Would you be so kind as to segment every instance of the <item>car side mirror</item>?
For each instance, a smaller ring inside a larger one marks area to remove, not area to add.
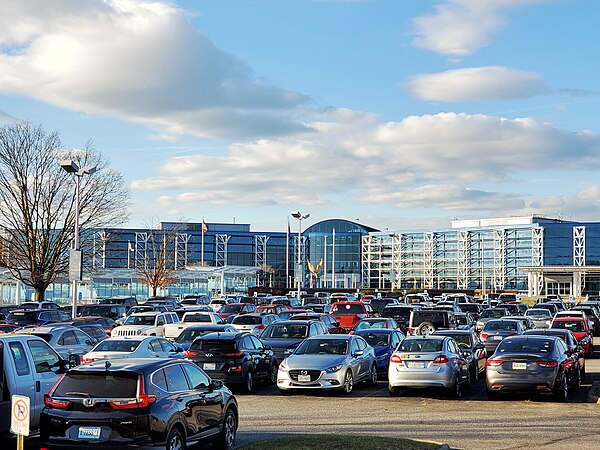
[[[211,380],[211,386],[212,390],[218,390],[223,388],[223,382],[220,380]]]
[[[358,350],[354,352],[353,352],[352,356],[355,357],[361,356],[365,353],[364,352],[363,350]]]
[[[81,361],[80,355],[76,354],[70,354],[69,357],[68,361],[62,361],[64,362],[65,370],[69,368],[72,368],[77,366],[80,365]]]
[[[264,350],[272,350],[272,347],[269,345],[264,344],[263,346]]]
[[[85,344],[88,345],[94,345],[92,341],[88,339],[88,340],[85,341]]]
[[[286,349],[284,352],[284,356],[288,356],[292,354],[294,351],[294,349]]]

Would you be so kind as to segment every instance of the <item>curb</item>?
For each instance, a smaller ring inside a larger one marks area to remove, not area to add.
[[[596,403],[600,405],[600,381],[594,381],[591,387],[587,398],[588,402]]]

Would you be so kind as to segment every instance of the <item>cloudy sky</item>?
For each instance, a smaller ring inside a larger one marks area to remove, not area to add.
[[[0,7],[0,123],[25,119],[59,132],[66,147],[79,147],[89,140],[122,171],[131,187],[132,201],[129,225],[136,226],[168,220],[251,223],[254,230],[284,230],[290,210],[311,213],[308,224],[329,218],[347,218],[384,230],[447,227],[452,218],[480,218],[538,214],[580,220],[600,220],[600,27],[600,3],[596,0],[316,0],[3,0]]]

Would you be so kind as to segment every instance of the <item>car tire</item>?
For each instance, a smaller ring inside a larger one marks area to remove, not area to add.
[[[354,386],[354,382],[352,372],[350,369],[346,371],[342,388],[342,392],[343,394],[348,395],[352,392]]]
[[[248,370],[245,377],[244,378],[244,382],[242,387],[244,392],[248,394],[252,394],[254,387],[254,378],[252,370]]]
[[[277,381],[278,369],[278,365],[276,361],[273,361],[271,368],[269,379],[269,384],[274,385],[276,385]]]
[[[486,389],[486,393],[488,400],[498,400],[500,397],[500,393],[497,391],[489,389]]]
[[[436,331],[436,327],[430,322],[422,322],[417,329],[417,334],[419,335],[423,335],[427,334],[427,335],[431,334]]]
[[[388,393],[390,397],[399,397],[400,395],[400,389],[401,388],[388,385]]]
[[[185,438],[182,433],[177,427],[174,427],[169,431],[165,445],[165,450],[186,450],[186,445]]]
[[[293,394],[295,392],[291,389],[284,389],[278,388],[278,390],[281,395],[288,396]]]
[[[218,440],[213,443],[213,448],[220,450],[225,450],[233,448],[235,445],[235,441],[237,429],[237,419],[235,414],[231,408],[228,408],[224,415],[223,426],[222,430],[219,436]]]
[[[473,371],[472,369],[470,376],[470,380],[471,384],[475,384],[478,383],[479,379],[479,369],[477,364],[476,362],[474,369]]]
[[[581,379],[582,375],[581,374],[581,370],[577,370],[575,375],[574,390],[579,391],[581,387]]]
[[[450,388],[449,389],[449,393],[451,398],[455,399],[459,399],[461,397],[462,393],[461,384],[459,381],[459,374],[457,374],[454,382]]]
[[[567,400],[569,392],[568,381],[564,372],[561,373],[560,381],[555,381],[555,386],[554,393],[557,400],[562,402]]]
[[[378,377],[377,366],[376,364],[373,364],[370,371],[369,378],[367,381],[368,384],[372,386],[376,386],[378,381]]]

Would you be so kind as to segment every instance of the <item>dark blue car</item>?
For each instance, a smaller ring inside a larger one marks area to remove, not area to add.
[[[365,329],[363,330],[358,330],[353,334],[360,336],[367,341],[367,343],[374,348],[377,365],[378,375],[387,378],[390,357],[400,342],[405,336],[402,332],[396,329]]]
[[[238,332],[232,325],[223,324],[215,325],[211,324],[211,325],[204,324],[202,325],[193,325],[185,328],[175,340],[176,343],[181,346],[184,350],[188,350],[194,340],[199,337],[209,333],[218,332]]]

